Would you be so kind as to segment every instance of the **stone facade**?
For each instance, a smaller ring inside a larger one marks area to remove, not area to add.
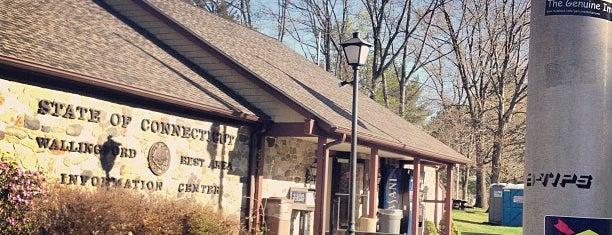
[[[317,144],[299,139],[281,137],[267,140],[270,145],[266,145],[265,154],[264,178],[262,194],[264,198],[271,197],[286,197],[288,192],[291,187],[314,188],[315,182],[306,182],[307,175],[307,171],[314,161],[315,163]]]
[[[243,126],[230,126],[223,123],[149,110],[144,107],[135,107],[77,94],[60,91],[0,79],[0,153],[2,157],[14,160],[27,169],[42,169],[49,180],[62,184],[91,189],[107,186],[127,188],[147,193],[163,194],[170,198],[192,198],[198,201],[215,206],[228,212],[237,214],[247,208],[243,199],[248,189],[250,130]]]

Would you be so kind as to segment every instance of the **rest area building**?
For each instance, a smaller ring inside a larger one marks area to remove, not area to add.
[[[305,221],[299,230],[297,223],[290,221],[289,229],[307,231],[311,234],[334,234],[346,229],[348,158],[350,154],[352,96],[350,87],[339,88],[333,76],[274,39],[211,14],[178,0],[95,0],[33,1],[1,1],[0,9],[0,153],[19,161],[25,169],[42,168],[48,179],[73,187],[94,188],[109,185],[164,195],[170,198],[192,198],[240,217],[247,228],[254,233],[262,227],[268,203],[279,199],[279,206],[287,205]],[[358,229],[373,231],[380,208],[401,210],[401,230],[416,233],[424,221],[450,220],[450,214],[442,214],[443,208],[451,208],[451,184],[440,184],[440,171],[445,169],[446,179],[451,180],[454,167],[470,160],[370,99],[364,97],[359,99],[356,221]]]

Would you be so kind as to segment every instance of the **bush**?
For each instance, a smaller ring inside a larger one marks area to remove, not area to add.
[[[227,234],[231,232],[230,228],[234,228],[234,232],[236,232],[240,226],[240,224],[238,220],[231,219],[231,218],[221,213],[217,213],[217,215],[211,217],[211,214],[216,214],[209,208],[206,209],[206,211],[193,211],[186,216],[185,221],[185,231],[189,234]]]
[[[216,212],[212,208],[201,205],[191,200],[171,200],[155,195],[147,195],[136,191],[112,187],[108,188],[102,187],[92,191],[68,187],[64,185],[53,185],[48,190],[48,197],[37,204],[30,216],[38,222],[39,232],[43,234],[145,234],[233,234],[239,231],[239,223],[238,219],[226,216],[221,212]]]
[[[26,217],[26,213],[30,211],[33,205],[33,199],[39,197],[44,194],[43,186],[44,180],[42,173],[33,171],[24,170],[18,167],[16,163],[8,161],[4,158],[0,158],[0,165],[0,234],[25,234],[32,233],[33,229],[32,220]]]
[[[435,223],[431,221],[427,220],[425,220],[424,225],[424,235],[437,235],[438,233]]]
[[[447,228],[446,224],[444,219],[443,219],[441,220],[440,221],[440,234],[446,234]],[[451,234],[454,235],[459,235],[461,234],[456,228],[455,224],[451,219]]]

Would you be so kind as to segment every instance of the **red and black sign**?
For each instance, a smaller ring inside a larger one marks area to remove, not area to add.
[[[580,217],[558,216],[545,216],[545,235],[592,235],[612,235],[612,218],[594,218]]]

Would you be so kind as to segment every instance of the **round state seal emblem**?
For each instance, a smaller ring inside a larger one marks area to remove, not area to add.
[[[169,168],[171,156],[170,155],[170,151],[168,147],[165,143],[161,142],[155,142],[150,148],[148,153],[148,157],[149,167],[153,174],[158,175],[158,176],[166,172]]]

